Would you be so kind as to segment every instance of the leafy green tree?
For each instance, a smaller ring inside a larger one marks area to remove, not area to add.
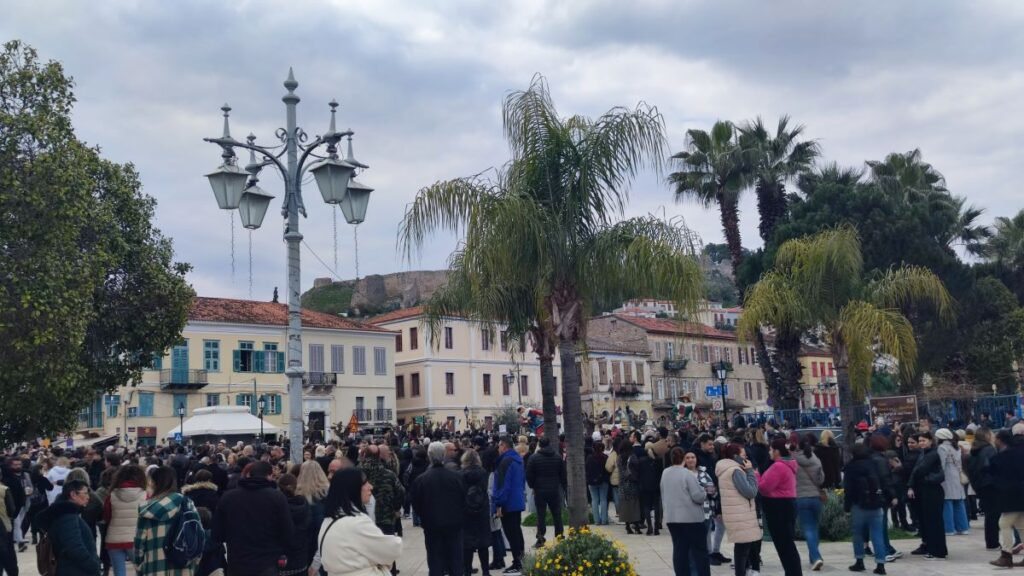
[[[111,163],[76,138],[69,118],[74,100],[71,81],[57,62],[41,62],[33,49],[15,41],[6,43],[0,58],[0,342],[0,444],[74,429],[78,412],[103,392],[137,380],[152,357],[178,341],[194,294],[183,279],[188,266],[172,262],[172,244],[150,225],[155,201],[141,193],[138,176],[132,166]]]
[[[659,164],[664,150],[663,120],[656,110],[641,105],[635,109],[614,108],[595,120],[579,116],[559,117],[542,77],[536,77],[528,90],[511,93],[504,103],[504,126],[513,159],[493,179],[466,178],[437,183],[420,191],[401,224],[398,241],[407,253],[422,244],[426,235],[440,228],[466,234],[462,246],[451,258],[449,284],[431,299],[432,314],[457,313],[483,323],[507,323],[517,330],[524,328],[540,361],[546,434],[555,434],[555,386],[551,363],[556,349],[561,361],[563,411],[568,452],[570,522],[574,527],[587,524],[586,485],[584,471],[584,436],[576,354],[585,338],[591,303],[647,295],[673,298],[683,310],[693,310],[702,295],[701,273],[692,236],[682,226],[650,217],[616,221],[623,211],[629,185],[642,166]]]
[[[932,306],[942,318],[953,319],[953,302],[942,282],[930,270],[912,266],[892,268],[870,277],[865,276],[859,236],[852,227],[844,226],[783,243],[776,254],[774,265],[748,293],[744,314],[738,326],[739,331],[748,334],[762,326],[785,324],[818,327],[830,347],[837,375],[840,406],[847,444],[852,446],[854,438],[855,397],[861,397],[869,387],[876,352],[888,355],[895,359],[907,379],[915,369],[917,347],[911,323],[899,310],[911,303]]]
[[[1001,393],[1011,393],[1016,389],[1017,375],[1012,367],[1015,360],[1024,363],[1024,311],[1019,307],[1017,299],[1011,291],[996,278],[986,277],[978,280],[973,290],[962,302],[961,329],[958,340],[963,355],[969,382],[978,391],[988,394],[993,384]]]

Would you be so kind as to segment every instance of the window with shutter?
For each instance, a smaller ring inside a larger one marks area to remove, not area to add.
[[[811,364],[812,370],[812,377],[818,377],[818,366],[816,362],[812,362]]]
[[[522,395],[527,396],[529,395],[529,391],[528,376],[522,374],[520,379],[521,385],[521,391]]]
[[[208,371],[220,371],[220,357],[219,340],[204,340],[204,369]]]
[[[492,336],[491,331],[487,329],[483,329],[481,332],[481,349],[484,351],[489,351],[491,347],[491,340]]]
[[[386,348],[382,347],[374,347],[374,371],[375,375],[386,375]]]
[[[411,397],[420,397],[420,373],[413,373],[411,376]]]
[[[396,341],[395,340],[396,349],[396,353],[398,352],[402,352],[403,350],[403,341],[402,334],[400,333],[395,335]]]
[[[453,327],[444,327],[444,345],[445,349],[453,349]]]
[[[398,375],[395,377],[396,393],[396,398],[405,398],[405,384],[403,375]]]
[[[345,372],[344,361],[344,345],[331,345],[331,371],[334,373],[341,374]]]
[[[141,417],[153,417],[154,399],[154,393],[146,393],[144,392],[139,394],[139,404],[138,415]]]
[[[491,395],[491,374],[483,374],[483,393],[486,397]]]
[[[446,395],[454,395],[454,373],[450,372],[446,372],[445,377]]]
[[[359,375],[366,375],[366,351],[364,346],[353,346],[353,373]]]
[[[324,348],[323,344],[309,344],[309,371],[316,373],[324,373]]]
[[[418,350],[418,328],[414,327],[409,328],[410,350]]]

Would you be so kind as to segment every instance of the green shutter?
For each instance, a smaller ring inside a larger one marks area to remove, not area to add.
[[[264,365],[265,354],[263,352],[259,352],[253,351],[251,355],[253,359],[253,372],[260,373],[265,372]]]
[[[241,372],[241,367],[240,350],[233,350],[233,372]]]
[[[244,404],[244,396],[243,394],[239,394],[237,395],[236,396],[236,406],[243,406]]]
[[[282,351],[275,355],[277,356],[277,373],[284,373],[285,369],[285,355]]]

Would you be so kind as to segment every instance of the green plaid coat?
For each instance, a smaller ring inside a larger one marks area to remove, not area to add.
[[[166,560],[163,547],[171,525],[179,513],[182,505],[195,509],[191,500],[178,493],[172,493],[157,500],[150,500],[141,506],[134,545],[134,561],[138,576],[192,576],[199,561],[182,568],[174,567]]]

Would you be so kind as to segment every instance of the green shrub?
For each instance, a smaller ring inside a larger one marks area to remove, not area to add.
[[[844,541],[850,539],[851,531],[849,514],[843,509],[843,498],[842,491],[828,491],[828,501],[824,503],[819,524],[819,537],[825,541]]]
[[[636,572],[630,561],[624,546],[619,542],[614,542],[600,532],[593,532],[585,527],[577,531],[571,528],[567,529],[564,537],[540,549],[532,556],[527,556],[524,561],[523,576],[636,576]]]
[[[531,513],[524,517],[522,522],[522,526],[529,527],[535,527],[537,524],[537,517],[535,513]],[[550,510],[547,510],[545,515],[546,521],[546,526],[550,527],[553,526],[553,516]],[[568,511],[564,508],[562,511],[562,517],[563,525],[569,525]],[[588,522],[593,524],[593,516],[588,511]]]

